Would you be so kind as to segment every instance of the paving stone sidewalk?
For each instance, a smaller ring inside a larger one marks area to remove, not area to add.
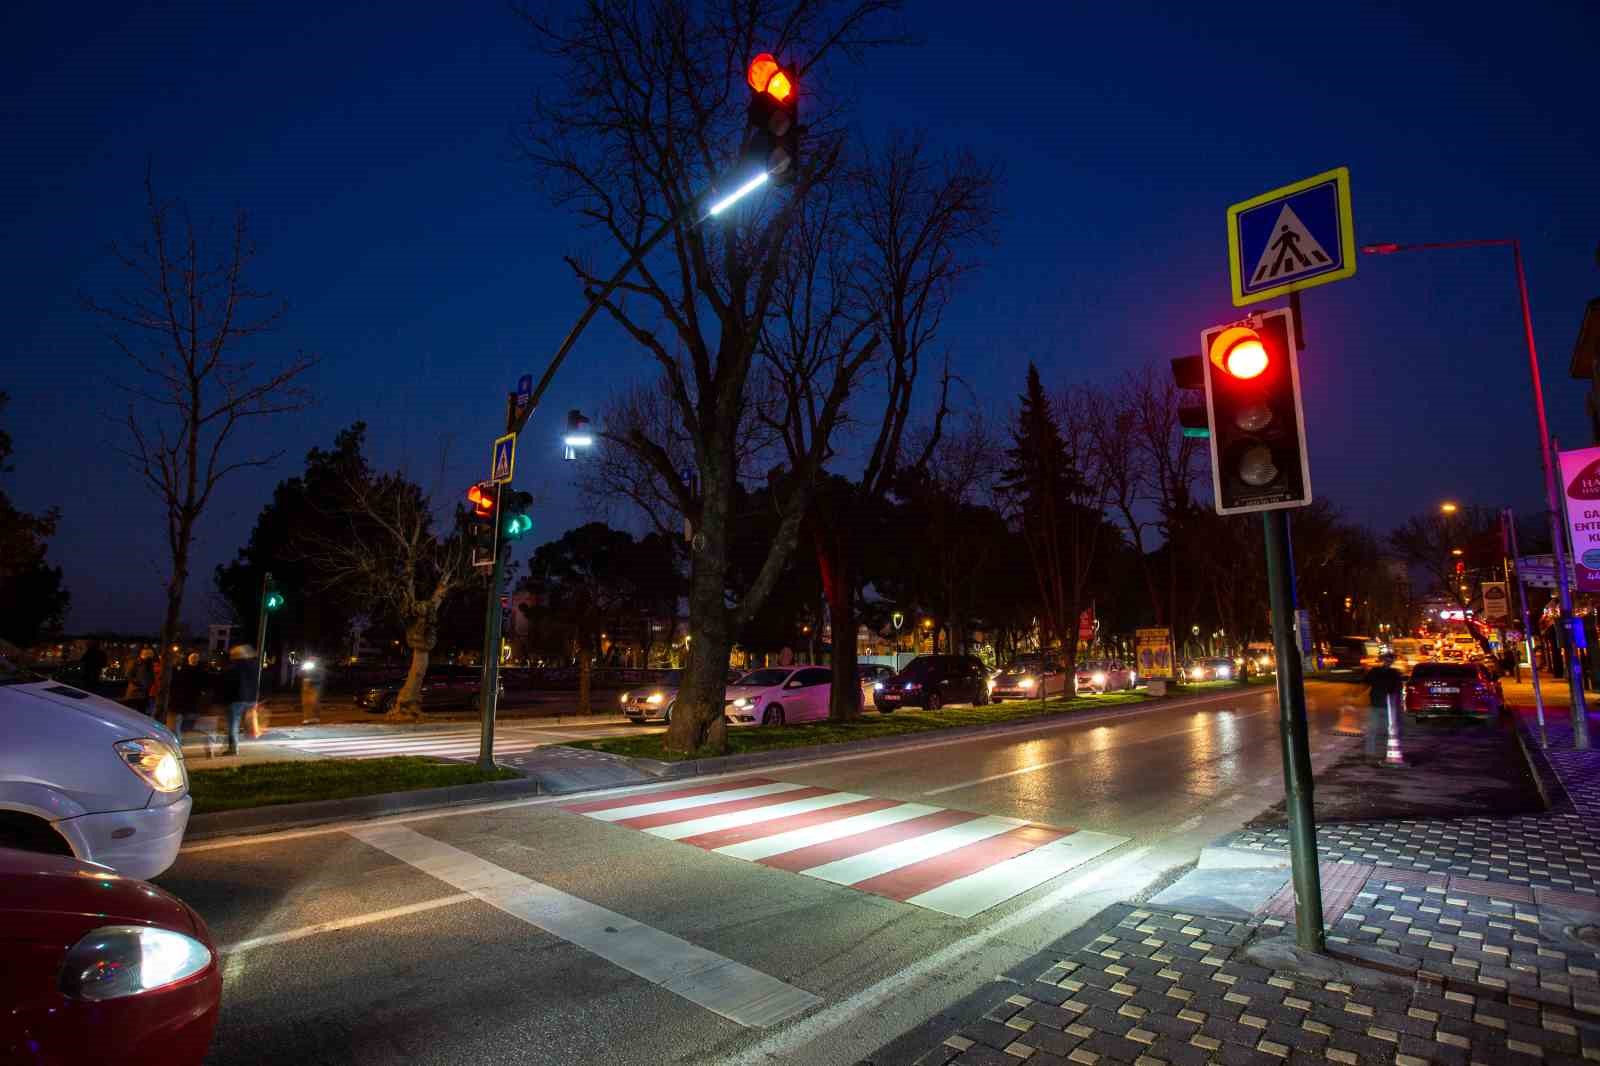
[[[1326,882],[1351,881],[1334,904],[1327,931],[1331,951],[1375,963],[1360,969],[1374,987],[1338,980],[1318,980],[1257,964],[1245,951],[1252,942],[1293,933],[1292,906],[1269,907],[1247,920],[1212,918],[1144,905],[1120,904],[953,1009],[865,1060],[875,1066],[904,1062],[923,1064],[1160,1064],[1311,1062],[1364,1063],[1571,1063],[1600,1060],[1600,770],[1600,753],[1571,753],[1569,735],[1552,727],[1550,758],[1535,758],[1550,790],[1551,811],[1525,817],[1377,822],[1323,827],[1318,835]],[[1282,832],[1235,833],[1231,846],[1269,848],[1287,844]]]

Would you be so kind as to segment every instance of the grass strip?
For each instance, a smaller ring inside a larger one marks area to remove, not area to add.
[[[516,771],[501,766],[488,773],[469,763],[444,762],[413,755],[372,759],[315,759],[245,764],[231,768],[190,770],[190,788],[195,814],[310,801],[327,800],[477,783],[520,777]]]

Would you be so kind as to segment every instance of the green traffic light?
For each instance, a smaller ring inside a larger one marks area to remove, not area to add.
[[[531,517],[525,514],[515,514],[508,517],[505,527],[505,536],[509,539],[518,537],[530,531],[532,527]]]
[[[274,611],[281,608],[285,604],[285,599],[282,594],[276,591],[270,591],[265,598],[265,608],[269,611]]]

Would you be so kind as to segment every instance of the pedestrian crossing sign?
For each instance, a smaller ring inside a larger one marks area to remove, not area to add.
[[[1227,210],[1229,266],[1233,305],[1241,306],[1349,277],[1356,272],[1356,254],[1348,168],[1340,167],[1232,205]]]
[[[492,453],[490,481],[497,484],[511,483],[513,477],[516,435],[513,433],[497,438],[494,442]]]

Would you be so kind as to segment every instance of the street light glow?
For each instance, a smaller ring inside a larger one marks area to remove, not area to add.
[[[1440,505],[1441,514],[1455,514],[1458,510],[1458,506],[1452,502],[1445,502]]]
[[[737,188],[727,196],[711,205],[707,215],[716,216],[765,183],[769,177],[767,171],[762,171]]]
[[[569,448],[585,448],[593,446],[594,439],[592,434],[584,433],[570,433],[563,436],[563,444]]]

